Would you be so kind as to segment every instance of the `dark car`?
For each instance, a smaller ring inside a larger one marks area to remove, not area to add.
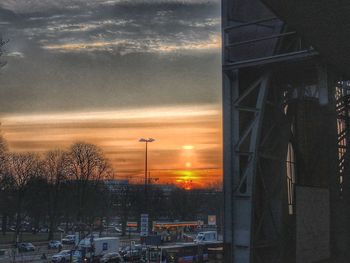
[[[60,252],[59,253],[52,256],[52,262],[56,263],[58,262],[62,263],[63,262],[69,262],[71,257],[71,251],[69,250],[64,250]]]
[[[18,247],[19,252],[26,252],[35,251],[35,248],[33,244],[31,243],[20,243],[19,242]]]
[[[130,250],[126,252],[123,256],[124,261],[129,262],[138,261],[142,259],[142,251],[138,250],[133,250],[135,249],[131,250]]]
[[[104,255],[103,256],[100,260],[101,263],[119,263],[124,262],[123,258],[121,256],[118,252],[111,252],[113,253],[108,253]]]

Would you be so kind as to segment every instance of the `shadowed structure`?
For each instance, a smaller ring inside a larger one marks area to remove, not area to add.
[[[350,71],[349,49],[350,21],[346,16],[350,5],[344,2],[322,1],[224,0],[222,5],[223,29],[223,84],[224,152],[225,232],[224,236],[226,257],[225,262],[245,263],[258,262],[346,262],[349,257],[349,205],[348,168],[349,112],[348,108],[349,84],[343,79]]]
[[[317,1],[309,0],[299,0],[295,1],[287,0],[262,0],[267,6],[271,8],[277,16],[287,23],[289,27],[295,29],[299,35],[319,52],[324,60],[336,67],[340,71],[348,76],[350,72],[350,44],[349,40],[350,32],[350,18],[349,20],[350,5],[349,1],[335,1],[321,0]]]

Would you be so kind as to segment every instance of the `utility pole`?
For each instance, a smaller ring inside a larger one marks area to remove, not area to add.
[[[144,179],[144,186],[145,204],[145,212],[148,213],[148,197],[147,193],[148,179],[147,172],[148,174],[148,144],[156,140],[152,138],[144,139],[146,138],[142,138],[138,141],[140,142],[144,142],[145,144],[145,162]]]

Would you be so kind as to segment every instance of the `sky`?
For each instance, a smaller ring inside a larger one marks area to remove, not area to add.
[[[116,178],[125,178],[135,182],[142,179],[144,159],[144,145],[137,141],[142,137],[151,137],[157,140],[150,145],[149,157],[151,178],[160,183],[174,183],[201,187],[221,182],[221,74],[220,4],[218,0],[3,0],[0,3],[0,32],[4,39],[8,40],[2,60],[8,63],[0,72],[0,113],[1,129],[12,151],[32,151],[42,153],[53,148],[66,148],[75,141],[85,141],[94,143],[103,149],[114,168]]]

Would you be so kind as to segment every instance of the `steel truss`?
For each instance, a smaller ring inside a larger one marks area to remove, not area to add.
[[[224,165],[225,229],[224,233],[226,256],[225,262],[245,263],[260,262],[295,262],[295,214],[293,214],[293,185],[297,179],[290,175],[287,184],[287,169],[286,164],[287,152],[292,153],[294,145],[300,158],[307,158],[308,152],[303,153],[293,135],[295,110],[286,109],[291,101],[303,100],[329,107],[329,87],[328,70],[318,59],[318,54],[310,47],[305,45],[295,33],[287,30],[283,23],[262,7],[251,11],[256,15],[249,14],[247,19],[236,20],[240,15],[234,16],[237,8],[243,6],[238,14],[248,14],[243,8],[261,4],[257,0],[241,1],[224,0],[222,3],[223,13],[223,93],[224,147]],[[315,74],[314,86],[301,82],[301,87],[289,87],[288,81],[293,81],[300,71],[300,67],[310,70]],[[305,167],[300,167],[300,174],[304,173]],[[325,185],[323,178],[320,185]],[[304,182],[301,176],[299,182]],[[285,74],[284,78],[278,75]]]
[[[339,165],[338,163],[339,178],[338,182],[340,191],[339,195],[342,196],[343,190],[343,183],[347,173],[349,172],[349,158],[350,158],[348,150],[348,146],[350,139],[350,83],[347,81],[342,81],[337,84],[336,90],[336,100],[337,120],[337,124],[338,138],[337,142],[338,146],[338,151]]]

